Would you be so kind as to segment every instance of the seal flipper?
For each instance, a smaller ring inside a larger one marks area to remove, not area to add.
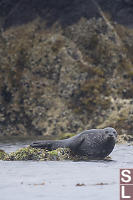
[[[58,148],[68,148],[69,147],[67,143],[68,143],[68,139],[66,139],[67,141],[65,144],[64,140],[48,140],[36,142],[33,142],[30,146],[33,148],[38,148],[45,149],[50,150],[48,151],[54,150]]]
[[[42,142],[33,142],[30,146],[33,148],[38,148],[50,150],[53,150],[52,145],[53,147],[53,142],[51,141],[44,141]]]
[[[81,139],[81,137],[79,141],[76,141],[76,144],[73,140],[69,146],[70,149],[74,152],[75,152],[79,151],[80,147],[84,141],[86,139],[84,138]]]

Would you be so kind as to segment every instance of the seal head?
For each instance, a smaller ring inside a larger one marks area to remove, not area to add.
[[[104,133],[111,137],[114,137],[115,141],[117,139],[117,135],[118,135],[116,130],[115,129],[111,127],[107,127],[107,128],[102,129],[106,132]]]

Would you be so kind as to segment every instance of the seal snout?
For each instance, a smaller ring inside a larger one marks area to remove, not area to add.
[[[113,137],[115,136],[114,133],[108,133],[108,136]]]

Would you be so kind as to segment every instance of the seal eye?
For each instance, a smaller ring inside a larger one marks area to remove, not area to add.
[[[108,132],[110,131],[105,131],[106,134],[110,133]]]
[[[117,134],[115,133],[117,132],[113,131],[114,134]]]

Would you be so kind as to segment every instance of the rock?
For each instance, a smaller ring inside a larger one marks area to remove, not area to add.
[[[24,148],[23,148],[9,154],[4,154],[4,156],[0,158],[3,160],[10,161],[19,161],[23,160],[25,161],[30,160],[45,161],[52,160],[50,161],[57,160],[65,160],[69,159],[70,154],[70,150],[68,149],[63,149],[61,148],[56,150],[50,151],[39,149],[35,149],[28,147]]]
[[[70,133],[75,134],[85,129],[112,126],[117,129],[119,134],[132,134],[133,125],[133,113],[132,115],[133,105],[131,103],[133,96],[132,89],[133,91],[133,61],[132,57],[133,45],[132,13],[130,12],[132,8],[132,1],[117,0],[113,1],[98,0],[94,1],[73,1],[65,0],[61,1],[47,0],[32,1],[32,4],[26,0],[18,2],[9,0],[0,4],[0,83],[0,136],[36,136],[63,137],[63,134]]]
[[[127,143],[131,145],[133,144],[133,136],[132,135],[128,135],[124,134],[123,135],[119,135],[117,141],[118,144],[123,144]]]
[[[0,149],[0,160],[4,160],[4,159],[7,155],[4,151]]]
[[[88,161],[88,158],[86,156],[82,156],[76,155],[71,152],[69,148],[59,148],[55,150],[50,151],[43,149],[37,149],[29,147],[25,147],[20,149],[15,152],[13,152],[8,154],[1,150],[0,151],[0,160],[9,161],[26,161],[30,160],[43,161],[60,161],[64,160],[81,161]],[[104,159],[106,160],[110,160],[112,158],[108,157]]]

